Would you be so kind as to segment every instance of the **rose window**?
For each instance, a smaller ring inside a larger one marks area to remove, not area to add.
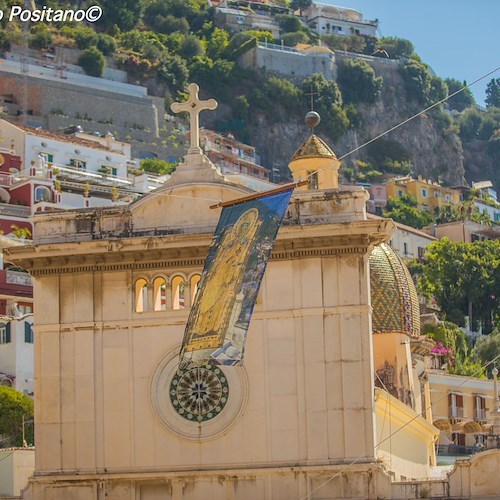
[[[185,419],[196,422],[201,422],[210,420],[218,415],[224,408],[227,402],[229,391],[227,379],[225,375],[219,367],[214,365],[208,365],[185,370],[177,371],[172,380],[170,386],[170,400],[176,412]]]

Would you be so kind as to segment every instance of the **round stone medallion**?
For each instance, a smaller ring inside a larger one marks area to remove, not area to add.
[[[151,402],[155,414],[163,425],[171,431],[186,438],[196,440],[213,439],[227,432],[243,413],[247,401],[248,383],[244,367],[222,367],[215,365],[207,365],[184,370],[178,370],[179,356],[179,349],[175,349],[162,359],[158,365],[151,380]]]
[[[226,405],[229,394],[229,390],[227,378],[218,366],[210,365],[192,368],[188,370],[180,370],[175,373],[170,385],[170,399],[173,406],[177,413],[187,420],[201,422],[210,420],[220,414]]]

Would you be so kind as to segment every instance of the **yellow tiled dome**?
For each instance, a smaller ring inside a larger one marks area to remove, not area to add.
[[[420,335],[420,319],[418,295],[409,271],[403,261],[389,245],[382,244],[374,249],[369,259],[370,265],[371,293],[371,299],[373,311],[372,317],[373,333],[403,333],[416,338]]]
[[[336,159],[336,155],[328,145],[321,139],[317,135],[312,134],[297,150],[294,154],[291,161],[307,158],[329,158]]]

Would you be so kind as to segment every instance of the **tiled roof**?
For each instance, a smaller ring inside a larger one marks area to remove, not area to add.
[[[420,317],[418,295],[410,274],[402,260],[389,245],[383,244],[374,249],[370,257],[371,300],[373,309],[372,320],[373,333],[403,333],[416,338],[420,336]]]
[[[316,135],[312,134],[297,150],[293,156],[292,161],[300,159],[311,158],[331,158],[336,159],[336,155],[326,143]]]
[[[34,135],[39,137],[43,137],[63,142],[66,142],[84,147],[102,150],[110,152],[123,154],[121,151],[110,150],[105,146],[96,141],[96,142],[78,138],[72,135],[59,134],[42,129],[21,125],[16,124],[15,126],[20,129],[31,135]]]

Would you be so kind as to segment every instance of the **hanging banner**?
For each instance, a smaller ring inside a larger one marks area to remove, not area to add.
[[[198,289],[185,331],[180,357],[180,368],[207,363],[233,366],[242,363],[245,347],[246,336],[254,306],[265,269],[280,225],[293,191],[293,187],[288,190],[223,208],[208,255]]]

